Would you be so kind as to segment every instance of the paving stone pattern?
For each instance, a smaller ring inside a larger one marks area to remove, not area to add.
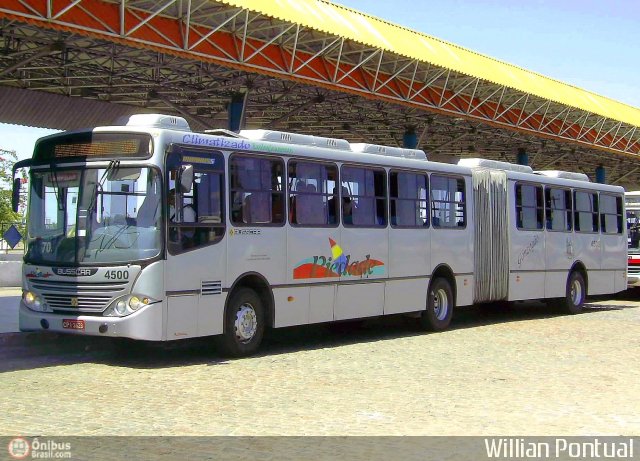
[[[640,433],[640,301],[630,298],[591,303],[584,315],[560,316],[553,305],[519,304],[512,308],[484,307],[457,310],[451,331],[424,334],[415,327],[415,320],[403,317],[370,320],[362,324],[322,325],[271,331],[259,356],[230,360],[220,356],[208,340],[191,341],[168,347],[144,347],[124,341],[48,334],[0,335],[0,434],[7,435],[499,435],[631,435]]]

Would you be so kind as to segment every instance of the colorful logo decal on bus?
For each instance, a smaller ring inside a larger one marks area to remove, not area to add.
[[[53,275],[54,274],[48,271],[44,272],[39,268],[37,267],[25,274],[25,277],[30,278],[47,278]]]
[[[331,252],[331,256],[315,256],[302,260],[294,267],[293,274],[293,279],[306,279],[353,276],[366,277],[377,275],[384,275],[385,268],[383,262],[375,259],[371,259],[370,255],[366,255],[364,260],[360,261],[351,261],[351,255],[345,255],[341,247],[333,240],[329,238]]]

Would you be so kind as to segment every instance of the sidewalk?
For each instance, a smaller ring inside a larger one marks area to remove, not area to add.
[[[21,289],[17,287],[0,287],[0,334],[7,333],[18,332],[18,316],[19,302],[21,294]]]

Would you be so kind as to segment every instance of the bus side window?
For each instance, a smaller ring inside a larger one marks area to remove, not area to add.
[[[575,230],[578,232],[582,232],[593,233],[598,232],[599,225],[598,224],[598,198],[596,193],[581,191],[574,191],[574,220]]]
[[[364,227],[386,227],[386,172],[382,170],[358,167],[342,166],[342,172],[343,224]],[[348,195],[344,194],[346,188]]]
[[[545,191],[546,225],[546,230],[559,231],[572,231],[571,208],[571,194],[570,190],[547,187]]]
[[[290,224],[295,225],[320,226],[337,225],[336,216],[336,210],[335,189],[337,181],[337,167],[332,164],[326,164],[294,160],[290,160],[288,164],[289,186],[289,206]]]
[[[235,154],[230,159],[231,203],[231,221],[237,225],[267,225],[284,223],[284,194],[283,190],[284,166],[282,159],[251,157]]]
[[[466,205],[465,182],[463,178],[452,177],[436,175],[431,175],[431,214],[432,224],[434,228],[464,228],[466,225]]]
[[[187,152],[191,158],[201,157],[203,161],[193,163],[194,169],[193,180],[190,191],[181,191],[178,183],[178,172],[182,164],[183,151],[173,153],[168,157],[167,164],[169,171],[167,183],[168,187],[167,198],[167,217],[169,222],[168,245],[171,254],[177,254],[193,249],[216,243],[222,239],[225,233],[224,204],[224,157],[218,152],[207,152],[199,150]]]
[[[423,227],[428,226],[427,205],[427,176],[423,174],[412,173],[408,172],[390,172],[390,198],[391,220],[392,226],[403,227]]]
[[[516,228],[523,230],[539,230],[543,229],[544,215],[543,191],[542,186],[537,186],[526,184],[516,184],[515,188],[516,198]]]
[[[609,234],[620,234],[623,232],[622,213],[622,197],[605,194],[600,194],[600,216],[601,232]]]

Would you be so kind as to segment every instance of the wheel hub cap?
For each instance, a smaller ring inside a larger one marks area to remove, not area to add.
[[[574,280],[571,287],[571,298],[574,305],[579,305],[581,301],[582,295],[582,287],[580,283],[578,281]]]
[[[238,310],[236,314],[235,325],[235,332],[236,336],[240,342],[245,343],[249,342],[254,336],[257,330],[257,319],[255,311],[251,305],[245,302]]]
[[[433,295],[434,311],[435,315],[438,320],[442,320],[446,318],[449,308],[448,298],[447,293],[442,289],[438,289]]]

